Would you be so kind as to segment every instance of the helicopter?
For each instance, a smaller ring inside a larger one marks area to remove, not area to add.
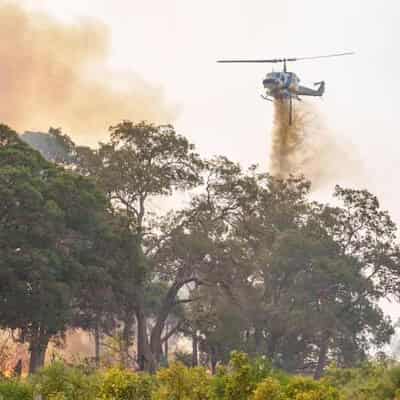
[[[289,102],[289,126],[292,122],[293,116],[293,99],[301,101],[301,96],[313,96],[322,97],[325,91],[325,82],[323,81],[313,83],[317,88],[309,88],[305,86],[301,86],[299,77],[293,72],[289,72],[287,69],[287,63],[297,61],[318,59],[350,55],[356,54],[353,52],[345,52],[318,56],[291,58],[265,59],[247,59],[225,60],[218,60],[217,63],[278,63],[283,64],[283,70],[279,72],[274,72],[274,71],[267,73],[265,79],[262,81],[266,94],[261,96],[264,100],[272,101],[276,100]]]

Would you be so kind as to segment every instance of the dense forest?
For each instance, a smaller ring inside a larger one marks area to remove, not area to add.
[[[318,203],[310,198],[311,183],[304,178],[295,176],[279,179],[262,172],[255,166],[245,169],[222,155],[204,160],[187,138],[176,133],[173,127],[124,121],[110,128],[109,140],[94,148],[78,146],[58,129],[50,129],[47,134],[33,133],[20,136],[4,124],[0,126],[0,325],[6,331],[11,331],[15,340],[28,345],[30,355],[29,372],[33,374],[43,367],[49,342],[62,342],[68,330],[80,328],[93,335],[95,344],[93,365],[100,366],[105,338],[117,338],[119,345],[118,364],[126,368],[154,373],[174,358],[191,367],[201,365],[218,376],[218,366],[227,365],[233,351],[255,360],[261,357],[272,368],[287,373],[313,376],[316,380],[333,373],[329,365],[344,371],[367,362],[373,353],[385,358],[382,350],[394,334],[394,324],[382,311],[378,303],[382,298],[398,299],[400,292],[400,257],[396,226],[387,212],[381,209],[377,198],[371,192],[335,186],[331,205]],[[169,343],[174,337],[191,342],[191,351],[170,354]],[[164,199],[176,195],[175,209],[167,209]]]

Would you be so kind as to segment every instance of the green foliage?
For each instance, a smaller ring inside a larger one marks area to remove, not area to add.
[[[152,393],[154,386],[154,381],[150,376],[144,373],[133,373],[127,370],[115,369],[111,369],[101,376],[101,382],[97,399],[102,400],[151,400]]]
[[[27,383],[12,379],[5,380],[0,380],[0,400],[32,400],[33,396],[32,387]]]
[[[258,385],[251,400],[286,400],[286,396],[285,396],[283,388],[279,380],[270,377],[266,379]]]
[[[222,365],[221,365],[217,367],[216,373],[213,377],[212,381],[211,382],[211,389],[212,399],[215,400],[221,400],[225,398],[225,395],[228,377],[228,372],[226,366]]]
[[[59,164],[73,163],[69,171],[47,161],[4,125],[0,125],[0,302],[0,325],[18,332],[19,340],[28,343],[32,355],[30,369],[34,371],[43,364],[48,341],[63,336],[67,329],[78,326],[96,334],[96,339],[121,326],[121,364],[128,365],[134,323],[136,318],[139,367],[154,372],[163,361],[162,349],[164,341],[179,331],[192,338],[203,359],[211,364],[213,373],[217,364],[226,364],[233,349],[267,356],[275,366],[292,373],[307,372],[320,379],[327,364],[333,361],[342,366],[357,365],[368,358],[368,351],[389,342],[395,328],[379,306],[379,300],[388,295],[398,295],[400,284],[400,252],[395,225],[387,212],[381,210],[377,198],[367,191],[335,187],[337,207],[311,202],[309,198],[310,183],[300,176],[281,179],[258,172],[255,166],[246,170],[223,156],[204,162],[187,139],[177,134],[173,127],[124,121],[110,128],[110,139],[95,149],[79,148],[59,130],[50,129],[41,152],[53,152],[52,160]],[[262,359],[250,361],[243,353],[234,353],[227,369],[219,371],[211,386],[220,398],[243,400],[253,393],[258,383],[272,374],[271,367]],[[369,380],[354,371],[335,377],[346,386],[350,397],[355,386],[369,396],[394,396],[398,385],[396,371],[387,374],[374,367]],[[186,208],[159,218],[150,212],[149,201],[175,192],[197,188]],[[185,375],[184,382],[193,380],[188,371],[174,367],[178,376]],[[286,387],[293,381],[277,380]],[[347,386],[350,381],[358,385]]]
[[[2,255],[0,259],[0,299],[4,306],[0,310],[0,325],[13,329],[18,332],[20,341],[29,343],[32,354],[30,368],[32,372],[42,365],[48,342],[55,336],[61,336],[73,323],[76,311],[76,299],[82,297],[84,276],[88,282],[93,275],[88,267],[94,263],[93,257],[99,238],[105,230],[106,198],[95,186],[91,180],[64,170],[45,160],[40,154],[18,139],[17,135],[7,127],[0,125],[0,222],[0,251]],[[96,258],[96,268],[104,271],[105,267],[101,257]]]
[[[33,395],[41,395],[44,400],[400,400],[400,367],[393,363],[366,363],[358,368],[350,369],[329,368],[325,377],[317,382],[309,377],[284,374],[270,368],[267,363],[251,360],[245,354],[237,352],[232,355],[232,359],[228,366],[219,366],[216,375],[211,376],[207,370],[201,367],[189,368],[178,362],[173,363],[169,368],[160,369],[155,376],[115,368],[102,372],[86,371],[81,368],[66,366],[59,362],[55,363],[32,376],[28,381],[9,379],[0,379],[0,400],[33,400]]]
[[[232,352],[230,362],[228,368],[220,369],[217,374],[213,386],[215,398],[227,400],[246,400],[251,396],[257,386],[258,383],[272,373],[271,365],[266,360],[259,358],[252,360],[245,353],[239,352]]]
[[[290,400],[340,400],[340,395],[338,390],[332,386],[326,383],[319,381],[312,380],[311,378],[298,377],[294,377],[288,383],[284,390],[285,396],[287,396],[283,398]]]
[[[190,368],[185,367],[182,363],[177,362],[172,364],[169,368],[161,369],[157,374],[157,378],[158,388],[155,393],[153,399],[156,400],[208,400],[211,398],[210,387],[210,383],[211,379],[206,370],[202,367]]]
[[[192,354],[189,352],[180,350],[176,350],[174,354],[174,360],[181,363],[187,367],[191,367],[192,365]]]
[[[36,132],[26,132],[20,136],[22,140],[29,144],[41,153],[43,157],[58,164],[65,165],[71,164],[74,160],[75,153],[74,150],[75,146],[72,140],[67,135],[62,133],[61,129],[49,128],[48,133]]]
[[[324,381],[332,385],[341,391],[344,400],[394,400],[398,396],[400,387],[400,367],[396,365],[388,365],[385,363],[370,362],[362,364],[359,368],[345,369],[334,367],[329,368],[325,377]]]
[[[47,400],[95,400],[98,384],[98,379],[95,374],[89,375],[85,374],[81,369],[67,366],[60,362],[56,362],[41,370],[32,377],[32,384],[34,389],[34,393],[42,395]]]

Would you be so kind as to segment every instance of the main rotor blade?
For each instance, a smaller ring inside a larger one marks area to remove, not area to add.
[[[354,52],[345,52],[343,53],[337,53],[326,55],[306,57],[292,58],[270,59],[245,59],[223,60],[219,60],[216,62],[221,63],[280,63],[297,61],[317,59],[335,57],[341,56],[352,55],[356,53]]]
[[[286,60],[282,59],[247,59],[239,60],[241,59],[237,59],[235,60],[219,60],[216,62],[221,63],[276,63],[283,62]]]
[[[288,61],[297,61],[306,60],[317,59],[334,57],[350,55],[354,55],[356,53],[354,52],[345,52],[341,53],[335,53],[333,54],[316,56],[304,57],[289,59],[285,60]]]

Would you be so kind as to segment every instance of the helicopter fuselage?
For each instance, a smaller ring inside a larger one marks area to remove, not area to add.
[[[293,99],[300,100],[302,96],[323,96],[325,89],[325,82],[321,81],[313,84],[317,86],[315,89],[300,85],[300,80],[295,73],[287,71],[287,63],[296,61],[335,57],[355,54],[353,52],[346,52],[342,53],[337,53],[319,56],[301,57],[266,59],[240,59],[218,60],[219,63],[283,63],[283,71],[279,72],[272,72],[268,73],[263,81],[263,85],[266,92],[265,95],[260,96],[264,99],[271,101],[278,100],[288,102],[289,106],[289,124],[291,124],[292,118],[292,107]]]
[[[325,84],[323,81],[315,83],[314,85],[319,86],[315,89],[306,87],[300,85],[300,80],[296,73],[284,71],[280,72],[272,72],[268,73],[263,81],[263,85],[266,91],[265,96],[261,96],[265,99],[270,101],[277,100],[284,100],[293,99],[300,100],[300,96],[323,96],[325,89]]]
[[[300,80],[296,74],[292,72],[283,72],[272,72],[268,73],[263,81],[263,85],[266,91],[266,95],[273,98],[278,99],[285,99],[291,97],[296,97],[299,87]]]

